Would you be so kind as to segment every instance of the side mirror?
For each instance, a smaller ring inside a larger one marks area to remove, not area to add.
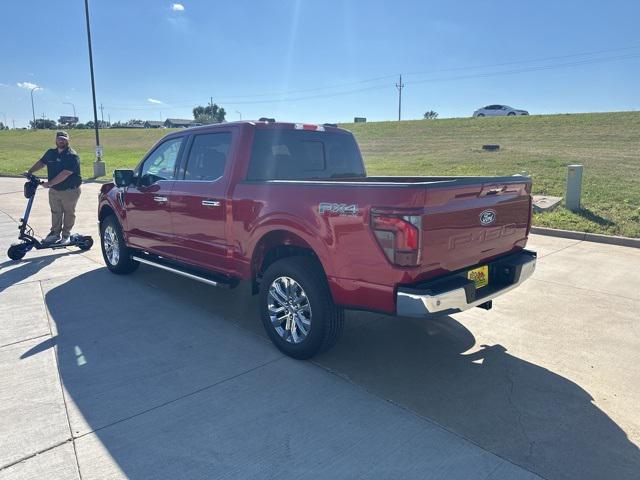
[[[113,173],[114,184],[115,183],[117,187],[126,187],[132,184],[134,179],[134,170],[119,169],[115,169]]]

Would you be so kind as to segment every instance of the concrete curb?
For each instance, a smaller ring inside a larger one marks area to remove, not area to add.
[[[633,238],[617,236],[613,236],[583,232],[556,229],[532,226],[531,233],[536,234],[556,237],[572,239],[607,244],[623,246],[635,248],[640,248],[640,238]]]

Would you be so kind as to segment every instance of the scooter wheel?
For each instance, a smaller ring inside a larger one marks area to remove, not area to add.
[[[90,237],[85,237],[85,239],[78,245],[81,251],[86,251],[92,248],[93,244],[93,239]]]
[[[28,250],[24,244],[19,244],[15,245],[12,245],[8,250],[7,254],[10,259],[16,261],[20,260],[24,257]]]

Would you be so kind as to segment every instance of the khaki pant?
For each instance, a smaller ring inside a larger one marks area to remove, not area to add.
[[[65,236],[69,236],[74,225],[75,221],[75,208],[81,193],[80,187],[72,189],[59,191],[52,188],[49,189],[49,200],[52,216],[51,234]]]

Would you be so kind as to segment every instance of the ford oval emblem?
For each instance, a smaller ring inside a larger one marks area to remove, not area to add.
[[[495,222],[496,218],[496,212],[493,210],[489,209],[482,211],[479,217],[480,219],[480,223],[484,226],[490,225]]]

